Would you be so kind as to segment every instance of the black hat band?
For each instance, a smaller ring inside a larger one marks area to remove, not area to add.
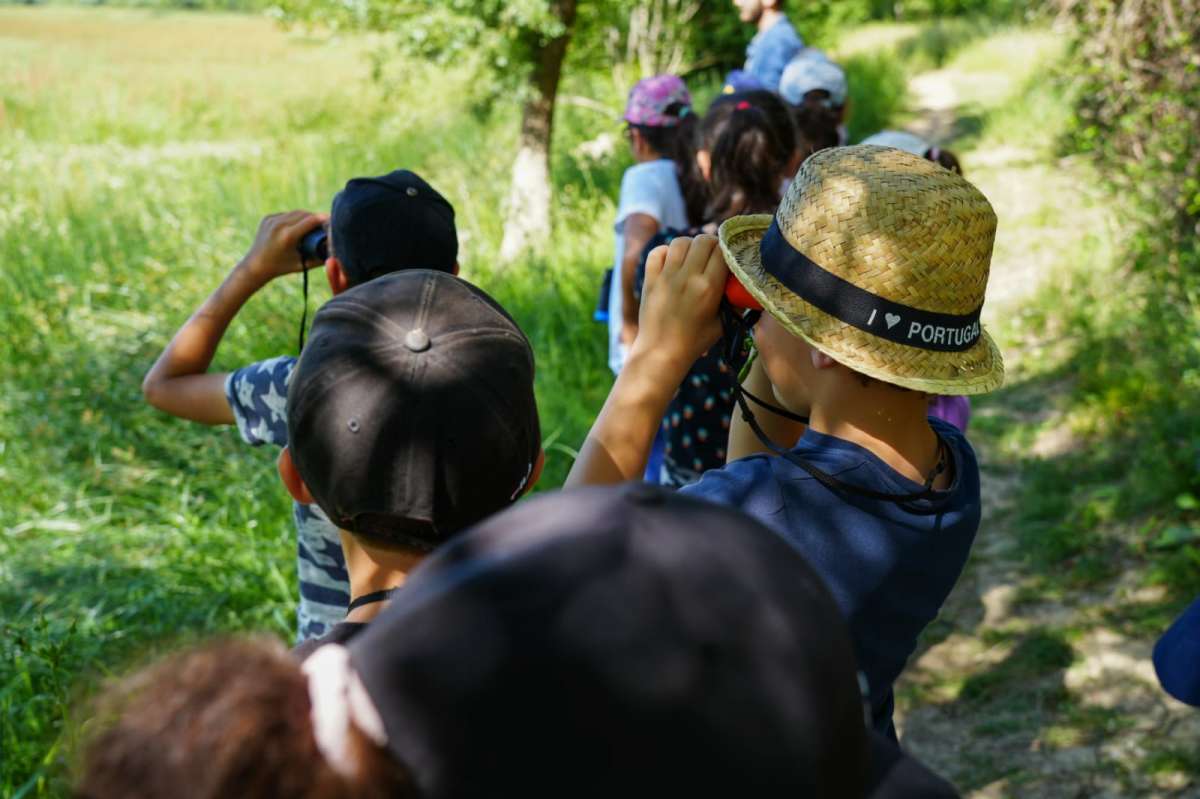
[[[982,335],[980,320],[982,304],[972,312],[964,315],[947,314],[916,309],[878,296],[855,285],[823,268],[792,247],[778,227],[778,219],[773,219],[760,244],[761,263],[765,271],[798,296],[830,316],[870,334],[898,344],[939,352],[963,352],[975,345]]]

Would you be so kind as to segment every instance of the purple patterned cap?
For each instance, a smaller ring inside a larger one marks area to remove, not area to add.
[[[636,83],[630,91],[623,119],[630,124],[654,127],[672,127],[678,125],[682,117],[691,111],[691,99],[690,94],[683,80],[679,76],[666,74],[643,79]],[[682,110],[674,114],[665,113],[673,105],[681,106],[687,111]]]

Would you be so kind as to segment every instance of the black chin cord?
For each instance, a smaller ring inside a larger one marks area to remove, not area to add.
[[[852,493],[870,499],[898,504],[907,504],[924,500],[939,506],[949,500],[949,492],[934,490],[933,481],[948,468],[949,452],[943,439],[937,433],[938,449],[938,461],[933,471],[929,474],[921,491],[905,494],[881,492],[843,481],[825,472],[792,451],[781,447],[769,438],[758,423],[746,400],[747,395],[757,404],[772,410],[775,407],[758,399],[739,387],[735,394],[737,403],[745,420],[762,444],[777,455],[803,470],[831,491]],[[807,424],[808,419],[779,408],[780,415],[795,421],[802,421]]]

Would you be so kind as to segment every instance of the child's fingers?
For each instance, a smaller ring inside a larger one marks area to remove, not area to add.
[[[669,249],[667,245],[659,245],[652,250],[648,255],[646,260],[643,292],[649,291],[651,286],[656,282],[662,270]]]
[[[663,264],[662,273],[667,274],[673,273],[677,271],[683,266],[691,245],[692,240],[690,237],[680,236],[672,240],[669,245],[667,254]]]
[[[719,245],[719,240],[714,237],[714,246],[710,253],[704,268],[705,275],[714,272],[714,278],[719,278],[723,285],[728,275],[728,268],[723,251]]]
[[[717,239],[712,236],[703,234],[692,239],[682,268],[690,274],[703,274],[712,252],[717,246]]]
[[[299,238],[323,224],[325,220],[324,215],[301,210],[290,212],[285,222],[286,228],[284,232],[286,239]]]

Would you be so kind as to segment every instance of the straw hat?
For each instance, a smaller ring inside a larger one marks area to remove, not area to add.
[[[919,391],[941,394],[978,394],[995,389],[1003,383],[1003,361],[997,346],[979,323],[996,229],[996,216],[987,199],[964,178],[918,156],[892,148],[860,145],[821,150],[806,160],[774,215],[735,216],[721,225],[718,238],[731,271],[772,316],[794,334],[851,369],[880,380]]]

